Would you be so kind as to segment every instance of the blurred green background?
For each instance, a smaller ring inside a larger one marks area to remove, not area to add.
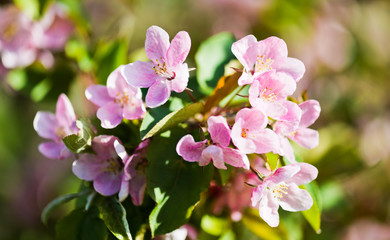
[[[321,116],[313,127],[320,131],[320,144],[316,149],[306,150],[296,146],[296,154],[319,169],[318,181],[322,198],[322,232],[319,236],[305,223],[301,238],[306,239],[390,239],[390,49],[390,1],[370,0],[201,0],[167,0],[163,1],[143,0],[63,0],[69,11],[77,29],[63,51],[55,54],[56,64],[53,69],[47,70],[37,63],[25,69],[12,70],[1,77],[0,96],[0,199],[0,239],[14,239],[29,240],[53,238],[53,228],[43,226],[40,220],[40,214],[45,204],[58,195],[77,191],[80,182],[71,172],[71,160],[58,161],[46,159],[37,151],[38,144],[43,141],[32,128],[33,118],[38,110],[54,111],[59,93],[64,92],[70,97],[78,116],[91,117],[95,108],[87,102],[83,94],[85,87],[95,82],[104,83],[108,74],[121,64],[146,59],[143,50],[146,29],[152,25],[158,25],[167,31],[171,37],[180,30],[185,30],[191,35],[192,49],[186,61],[190,67],[195,67],[194,54],[200,43],[216,33],[223,31],[233,32],[237,39],[252,33],[259,40],[275,35],[286,41],[290,57],[299,58],[307,67],[304,77],[298,84],[297,95],[307,88],[309,98],[318,100],[322,108]],[[58,216],[72,206],[68,204],[58,212]],[[41,11],[48,1],[39,1]],[[13,2],[1,1],[2,7]],[[22,5],[33,1],[16,1]]]

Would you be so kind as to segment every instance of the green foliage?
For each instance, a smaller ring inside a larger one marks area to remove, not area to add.
[[[235,39],[233,35],[229,33],[224,32],[213,36],[208,39],[201,44],[195,56],[195,59],[197,67],[197,79],[200,89],[202,93],[207,95],[211,94],[216,86],[219,79],[224,73],[224,67],[234,56],[231,50],[231,46]]]
[[[310,224],[316,233],[321,233],[321,228],[320,230],[321,222],[321,213],[322,209],[320,195],[318,187],[316,183],[312,182],[301,187],[309,192],[313,199],[313,206],[308,210],[302,212],[303,215]]]
[[[178,124],[187,120],[191,117],[198,113],[203,111],[204,106],[204,102],[198,102],[186,106],[179,110],[177,110],[166,115],[167,109],[162,108],[163,112],[158,108],[149,110],[144,119],[141,126],[140,130],[141,134],[141,138],[144,139],[149,138],[159,133],[161,133],[173,127],[178,125]]]
[[[71,151],[75,153],[92,153],[93,151],[91,147],[93,138],[95,135],[94,131],[92,128],[91,124],[88,120],[84,119],[80,119],[75,122],[77,126],[80,130],[79,134],[72,134],[67,136],[63,138],[63,141],[67,148]]]
[[[108,232],[106,227],[103,221],[99,217],[99,212],[97,208],[93,206],[89,211],[85,211],[82,209],[77,209],[73,211],[68,215],[61,219],[58,223],[56,227],[56,240],[103,240],[107,239]]]
[[[176,153],[176,144],[184,134],[183,130],[179,128],[172,129],[171,137],[156,136],[149,147],[148,158],[150,162],[146,172],[147,178],[147,185],[148,193],[157,204],[153,210],[149,218],[152,235],[154,236],[170,232],[187,222],[197,202],[199,201],[201,192],[206,190],[209,184],[213,174],[213,166],[199,167],[197,163],[189,163],[182,160]]]

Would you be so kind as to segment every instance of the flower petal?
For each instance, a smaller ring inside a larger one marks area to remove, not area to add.
[[[120,140],[117,137],[110,135],[99,135],[93,139],[92,146],[93,149],[97,155],[98,158],[103,159],[117,158],[116,149],[115,151],[114,142],[118,140],[120,144]]]
[[[301,189],[295,184],[292,183],[287,186],[286,194],[283,194],[282,198],[278,201],[280,205],[284,210],[293,212],[300,211],[304,211],[310,209],[313,204],[313,200],[311,196],[307,191],[308,190]]]
[[[231,133],[231,138],[233,143],[242,153],[247,154],[254,153],[256,149],[256,147],[252,139],[242,137],[242,131],[243,127],[242,127],[244,119],[237,119],[236,117],[236,121],[232,128]]]
[[[232,166],[237,167],[241,167],[245,169],[249,169],[250,165],[249,161],[247,156],[239,151],[238,150],[227,147],[223,147],[223,154],[224,162]]]
[[[202,152],[207,141],[208,140],[205,140],[201,142],[195,142],[193,137],[191,137],[193,136],[189,134],[184,136],[183,136],[178,143],[176,147],[176,151],[180,157],[181,156],[184,160],[191,162],[199,162],[201,158]]]
[[[273,36],[258,42],[258,48],[261,48],[260,53],[266,57],[266,58],[270,58],[274,60],[280,58],[286,58],[288,54],[287,46],[285,42],[281,39],[277,37]]]
[[[110,102],[97,110],[97,117],[101,122],[101,126],[104,128],[109,129],[114,128],[121,123],[122,119],[123,119],[122,114],[122,107],[114,102]]]
[[[93,185],[95,190],[99,193],[105,196],[110,196],[119,192],[121,183],[122,174],[116,174],[113,172],[108,171],[106,172],[100,173],[94,180]]]
[[[102,85],[91,85],[86,89],[85,94],[86,98],[93,103],[98,106],[101,107],[108,103],[109,102],[114,100],[108,95],[107,87]]]
[[[166,81],[168,80],[158,80],[150,87],[147,93],[145,101],[147,106],[151,108],[154,108],[162,105],[166,102],[167,102],[170,96],[170,89]]]
[[[299,165],[293,164],[291,164],[277,169],[272,175],[267,178],[267,181],[269,181],[273,183],[274,184],[279,184],[279,183],[287,181],[292,178],[295,174],[299,172],[300,168]]]
[[[280,60],[274,62],[273,67],[277,69],[278,72],[281,72],[288,75],[297,82],[302,78],[305,72],[305,67],[303,63],[299,60],[295,58],[293,58],[287,57],[289,58],[279,59]]]
[[[185,62],[184,64],[180,64],[178,65],[172,70],[175,74],[175,78],[171,80],[169,80],[170,85],[172,90],[179,93],[184,91],[186,88],[188,84],[189,78],[189,73],[188,66]]]
[[[275,153],[279,151],[280,147],[279,139],[276,133],[271,130],[272,129],[265,129],[257,130],[252,132],[252,130],[248,137],[252,140],[256,147],[255,153],[261,154],[262,153],[275,152]]]
[[[251,195],[251,202],[253,207],[257,207],[256,206],[266,193],[265,191],[267,186],[266,182],[264,182],[259,185],[253,191]]]
[[[107,79],[107,90],[110,97],[115,98],[120,94],[129,90],[132,93],[136,91],[136,88],[128,84],[125,79],[122,73],[123,73],[125,65],[122,65],[117,68],[111,73],[110,74]]]
[[[136,87],[146,88],[149,87],[156,82],[159,78],[155,71],[153,69],[154,65],[152,62],[148,62],[136,61],[136,62],[125,65],[121,70],[123,76],[128,83],[133,86]]]
[[[72,105],[68,98],[65,94],[61,94],[57,102],[56,109],[56,117],[58,122],[60,126],[64,126],[68,127],[73,125],[74,123],[75,125],[76,118],[74,110]]]
[[[190,50],[191,46],[191,40],[188,33],[184,31],[180,31],[172,40],[166,54],[168,65],[172,67],[176,66],[179,64],[183,63],[187,56]]]
[[[260,201],[259,208],[259,212],[260,216],[269,226],[273,227],[277,227],[279,224],[279,216],[278,211],[279,205],[275,198],[272,195],[270,191],[267,191],[267,193]]]
[[[51,142],[44,142],[46,143],[41,143],[38,148],[41,153],[46,157],[52,159],[58,159],[60,160],[68,158],[72,156],[73,155],[72,151],[71,153],[61,141],[61,143]]]
[[[213,142],[225,147],[229,146],[230,140],[230,129],[225,118],[221,116],[211,116],[207,121],[208,128],[207,130],[210,134],[213,141]]]
[[[285,157],[291,162],[293,163],[296,162],[295,157],[292,146],[291,145],[287,138],[283,137],[284,136],[279,136],[280,142],[280,148],[281,152],[279,154]]]
[[[240,62],[244,67],[244,68],[249,69],[253,68],[254,65],[256,61],[257,56],[257,52],[255,51],[248,51],[248,49],[257,44],[257,40],[255,36],[251,35],[248,35],[237,41],[233,43],[231,49],[233,53]]]
[[[295,184],[298,186],[309,183],[318,177],[318,169],[312,165],[307,163],[297,163],[295,164],[299,165],[300,169],[290,180],[286,181],[286,183],[290,183],[290,182]]]
[[[38,111],[34,119],[33,124],[35,130],[38,134],[40,136],[44,138],[51,139],[58,142],[59,138],[56,134],[56,129],[58,126],[57,121],[55,115],[49,112]]]
[[[297,130],[302,115],[302,111],[296,103],[289,101],[284,101],[283,106],[287,108],[287,113],[279,118],[279,119],[274,125],[274,131],[279,135],[285,136]]]
[[[224,163],[224,157],[222,148],[219,147],[214,145],[211,145],[202,151],[201,159],[199,162],[199,166],[204,166],[208,165],[212,160],[214,166],[217,168],[222,169],[227,169],[227,168]]]
[[[145,117],[146,111],[145,107],[143,103],[142,99],[133,99],[132,101],[128,103],[123,106],[123,118],[131,120],[137,119],[141,119]],[[133,96],[132,96],[133,98],[135,97]]]
[[[133,204],[136,206],[137,206],[141,205],[143,201],[144,195],[146,188],[146,175],[137,175],[131,178],[129,185],[129,193],[132,199]]]
[[[101,158],[97,158],[96,155],[92,154],[82,154],[84,155],[80,155],[80,158],[75,160],[72,165],[72,170],[75,175],[79,178],[83,180],[90,181],[94,180],[102,171],[104,167],[104,163],[102,159]]]
[[[115,140],[114,143],[114,147],[117,154],[122,160],[124,164],[126,162],[129,156],[128,155],[123,145],[117,140]]]
[[[167,51],[170,45],[169,40],[169,36],[167,32],[161,28],[157,26],[151,26],[151,27],[147,29],[145,44],[145,50],[148,57],[150,59],[155,63],[157,63],[156,60],[161,61],[161,57],[165,62]]]
[[[319,115],[320,115],[321,109],[319,102],[315,100],[308,100],[298,105],[302,111],[302,115],[299,126],[302,128],[305,128],[311,125],[318,119]]]
[[[298,129],[293,135],[289,135],[288,138],[289,138],[296,142],[303,147],[309,149],[311,149],[319,145],[319,136],[318,131],[312,129],[306,128],[298,128]]]

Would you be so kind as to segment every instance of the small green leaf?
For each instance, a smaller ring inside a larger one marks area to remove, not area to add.
[[[186,106],[179,110],[169,113],[168,115],[162,116],[161,112],[157,109],[151,109],[146,115],[141,125],[140,131],[142,140],[149,138],[159,133],[166,131],[193,116],[197,113],[202,112],[204,107],[204,102],[198,102]]]
[[[83,196],[91,192],[90,190],[87,190],[82,192],[71,194],[61,196],[55,199],[46,205],[46,206],[43,210],[41,216],[41,220],[46,226],[48,219],[48,218],[52,211],[54,210],[61,205],[72,200],[81,196]]]
[[[195,56],[195,59],[197,67],[197,80],[199,84],[201,92],[207,95],[211,94],[216,86],[219,78],[224,75],[224,67],[234,56],[231,50],[231,46],[235,39],[233,35],[227,32],[223,32],[213,36],[208,39],[201,44],[198,51]]]
[[[310,183],[302,186],[300,188],[305,189],[309,192],[313,199],[313,206],[308,210],[302,212],[303,215],[312,227],[313,228],[315,232],[319,234],[321,231],[320,227],[321,223],[321,211],[322,211],[320,195],[318,186],[315,181]]]
[[[268,164],[271,169],[271,171],[273,171],[278,167],[279,159],[279,155],[277,154],[275,154],[271,152],[270,153],[266,153],[266,159]]]
[[[214,236],[219,236],[226,232],[229,228],[229,223],[227,219],[225,218],[219,218],[214,216],[208,215],[204,215],[201,220],[201,224],[200,224],[202,229],[209,234],[213,235]]]
[[[95,206],[88,211],[84,211],[83,209],[77,209],[73,211],[68,215],[63,218],[57,223],[56,228],[56,240],[106,240],[108,233],[103,221],[99,217],[99,212]]]
[[[200,167],[197,163],[190,163],[182,160],[176,153],[176,144],[185,133],[184,129],[178,128],[172,129],[171,137],[156,136],[150,145],[148,155],[149,165],[146,170],[147,182],[147,189],[149,194],[157,204],[150,215],[149,220],[150,225],[153,236],[168,233],[176,229],[186,223],[189,219],[196,204],[200,198],[200,193],[206,190],[209,184],[213,174],[213,166]]]
[[[132,238],[130,232],[128,223],[126,217],[126,211],[120,202],[114,197],[104,197],[99,201],[98,206],[101,216],[104,221],[106,225],[113,235],[114,235],[120,240],[131,240]]]
[[[76,121],[76,123],[77,127],[81,130],[80,131],[78,135],[74,134],[69,135],[63,138],[63,141],[67,148],[71,151],[75,153],[93,153],[93,151],[91,147],[93,138],[95,134],[90,122],[88,120],[84,119],[80,119]]]
[[[207,99],[205,103],[205,105],[204,112],[208,112],[212,107],[217,106],[217,104],[232,92],[238,87],[238,80],[241,75],[241,73],[236,73],[230,76],[224,77],[223,77],[218,81],[217,85],[211,95]]]

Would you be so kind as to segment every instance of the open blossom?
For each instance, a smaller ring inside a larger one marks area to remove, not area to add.
[[[100,107],[97,112],[97,116],[101,121],[102,128],[113,128],[120,124],[123,118],[130,120],[144,118],[146,111],[142,99],[142,93],[140,89],[132,86],[127,83],[124,78],[121,71],[125,67],[121,65],[108,76],[107,83],[107,87],[102,85],[93,85],[87,88],[85,94],[88,100]]]
[[[207,120],[208,127],[208,131],[214,144],[207,144],[207,140],[199,142],[195,142],[193,137],[189,134],[181,138],[177,145],[176,150],[178,155],[182,156],[184,160],[191,162],[198,162],[201,167],[209,164],[211,160],[216,168],[226,169],[225,163],[226,163],[235,167],[242,167],[249,170],[249,161],[246,155],[235,149],[229,148],[230,138],[230,129],[226,121],[226,119],[221,116],[212,116]]]
[[[25,67],[31,64],[36,60],[39,59],[45,67],[51,67],[54,63],[54,58],[50,51],[62,49],[74,28],[74,24],[68,19],[64,11],[59,5],[53,4],[46,12],[40,21],[34,21],[15,6],[10,6],[0,10],[0,44],[1,60],[4,66],[10,69],[20,67]]]
[[[136,61],[125,66],[122,71],[127,82],[134,86],[144,88],[149,88],[145,99],[146,105],[152,108],[157,107],[165,103],[169,98],[171,94],[171,91],[180,92],[184,91],[187,86],[189,78],[189,70],[187,64],[183,63],[189,52],[191,45],[191,41],[187,32],[183,31],[179,32],[173,39],[171,43],[169,41],[169,35],[161,28],[157,26],[152,26],[147,31],[146,35],[145,48],[148,58],[152,60],[152,62],[146,62]]]
[[[268,118],[261,110],[254,108],[244,108],[239,111],[236,116],[234,125],[233,125],[231,133],[231,137],[234,145],[243,153],[247,154],[254,153],[267,153],[271,151],[278,152],[279,148],[279,140],[277,135],[270,129],[266,128],[268,122]]]
[[[308,100],[298,105],[289,101],[287,106],[288,110],[287,114],[283,116],[280,120],[275,123],[274,128],[275,132],[279,135],[281,143],[281,154],[287,157],[291,161],[295,161],[295,159],[292,148],[287,138],[291,139],[299,144],[303,147],[310,149],[316,147],[319,143],[319,136],[318,131],[307,128],[314,123],[318,118],[320,114],[321,109],[318,101],[314,100]]]
[[[123,168],[124,164],[116,151],[117,145],[115,148],[114,144],[119,145],[119,141],[117,137],[105,135],[101,135],[94,138],[92,144],[92,148],[96,154],[80,154],[78,159],[73,162],[72,170],[75,175],[81,179],[88,181],[93,181],[94,189],[99,193],[105,196],[109,196],[118,193],[120,190],[123,174]]]
[[[254,207],[258,205],[260,217],[268,224],[272,227],[275,227],[279,225],[279,218],[278,209],[280,205],[284,210],[294,212],[308,210],[313,204],[313,200],[310,194],[305,190],[298,187],[300,185],[309,183],[317,177],[319,171],[313,166],[306,163],[295,163],[279,168],[274,172],[266,177],[264,181],[259,185],[255,189],[252,193],[251,200]]]
[[[122,160],[124,165],[124,174],[122,178],[121,187],[119,193],[119,200],[124,201],[128,196],[130,194],[132,201],[134,205],[138,206],[142,204],[146,187],[146,176],[145,169],[147,165],[147,161],[146,156],[148,147],[150,143],[149,139],[147,139],[139,144],[139,145],[136,149],[131,156],[129,156],[122,145],[117,142],[114,143],[116,151],[119,156]]]
[[[293,94],[296,88],[296,82],[290,77],[283,73],[278,73],[274,71],[270,71],[260,76],[256,77],[251,85],[249,89],[249,100],[252,107],[257,108],[262,110],[270,117],[276,119],[283,115],[287,113],[287,108],[283,105],[289,95]]]
[[[45,156],[52,159],[62,159],[70,157],[72,154],[66,147],[62,140],[66,136],[72,134],[77,134],[78,130],[76,123],[76,117],[72,106],[69,100],[65,94],[61,94],[57,102],[56,110],[55,114],[49,112],[39,111],[36,115],[34,119],[33,125],[38,135],[44,138],[51,140],[50,142],[46,142],[39,145],[39,151]]]
[[[237,83],[241,86],[252,83],[255,77],[271,70],[276,70],[276,72],[280,72],[286,74],[294,80],[299,81],[302,77],[305,71],[304,64],[298,59],[287,57],[288,53],[286,44],[282,39],[275,37],[270,37],[264,40],[258,42],[256,38],[252,35],[249,35],[233,43],[232,48],[233,53],[244,67],[243,72]]]

